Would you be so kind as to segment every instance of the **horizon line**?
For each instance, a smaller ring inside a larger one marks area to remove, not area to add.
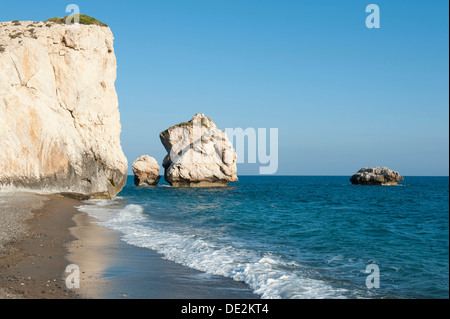
[[[352,176],[355,174],[347,175],[333,175],[335,174],[329,175],[324,175],[310,174],[312,175],[306,174],[273,174],[269,175],[255,174],[239,174],[238,177],[241,176],[265,177],[345,177]],[[404,177],[450,177],[449,175],[401,175]],[[128,175],[126,176],[135,176],[132,174]],[[164,177],[163,175],[160,177]]]

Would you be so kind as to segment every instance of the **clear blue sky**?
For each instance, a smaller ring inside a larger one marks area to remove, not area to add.
[[[279,174],[312,175],[350,175],[363,166],[387,166],[405,175],[449,175],[449,34],[449,1],[351,0],[225,0],[75,1],[0,1],[0,21],[21,20],[43,20],[55,16],[64,16],[66,4],[76,3],[82,12],[108,24],[115,36],[115,51],[118,63],[117,89],[122,122],[122,144],[130,165],[140,154],[149,154],[161,162],[166,153],[159,140],[159,133],[173,124],[188,120],[197,112],[210,116],[219,128],[234,127],[279,128]],[[381,14],[381,29],[367,29],[365,6],[371,3],[379,4]],[[238,174],[257,174],[259,165],[241,164]]]

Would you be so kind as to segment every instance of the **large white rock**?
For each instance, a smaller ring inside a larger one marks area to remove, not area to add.
[[[218,129],[211,119],[201,114],[197,114],[188,122],[184,122],[171,127],[160,134],[160,138],[168,154],[163,161],[163,166],[165,169],[165,180],[174,186],[206,187],[215,186],[225,186],[229,183],[238,181],[237,174],[236,153],[231,143],[228,139],[225,132]]]
[[[4,22],[0,24],[0,189],[23,188],[55,193],[69,193],[74,196],[93,198],[113,198],[126,183],[127,163],[120,144],[121,127],[117,96],[114,85],[116,77],[116,61],[113,45],[113,35],[108,27],[89,25],[69,26],[44,22],[21,21],[20,23]]]

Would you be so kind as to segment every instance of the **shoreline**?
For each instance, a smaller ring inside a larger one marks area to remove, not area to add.
[[[237,282],[230,278],[208,274],[165,259],[162,255],[150,249],[131,245],[121,240],[122,233],[96,224],[100,222],[86,213],[80,212],[73,217],[77,225],[69,230],[78,239],[70,243],[67,259],[80,267],[81,277],[81,288],[79,293],[82,298],[125,299],[259,299],[258,295],[254,294],[244,282]]]
[[[259,299],[245,283],[235,281],[229,278],[207,274],[164,259],[161,255],[149,249],[129,245],[120,239],[121,233],[96,224],[97,220],[85,213],[79,211],[76,207],[85,204],[78,200],[57,195],[41,195],[33,193],[0,193],[0,222],[9,229],[0,234],[0,299],[121,299],[126,298],[151,299]],[[68,274],[64,272],[69,264],[76,264],[80,271],[80,288],[67,289],[65,281]],[[10,222],[16,226],[5,225],[5,221]],[[14,221],[13,212],[17,213]],[[6,234],[13,234],[10,239]]]

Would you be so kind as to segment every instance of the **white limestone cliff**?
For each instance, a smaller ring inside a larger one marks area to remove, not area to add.
[[[53,193],[65,193],[81,198],[113,198],[126,183],[127,162],[120,144],[121,127],[117,96],[114,84],[116,77],[116,61],[113,45],[113,34],[108,27],[89,25],[70,26],[47,22],[0,22],[0,190],[21,188]]]

